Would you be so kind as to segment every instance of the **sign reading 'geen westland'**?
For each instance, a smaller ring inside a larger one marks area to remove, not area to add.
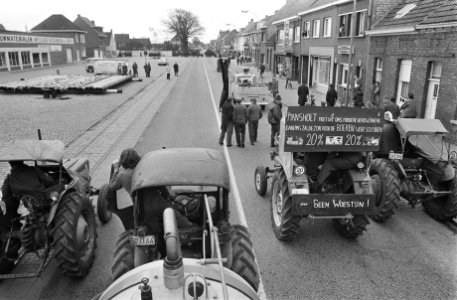
[[[46,37],[42,36],[18,35],[16,34],[0,34],[0,43],[26,43],[49,44],[74,44],[74,39],[72,38]]]
[[[379,151],[380,139],[383,127],[381,120],[382,110],[376,109],[345,108],[337,107],[317,107],[306,106],[302,107],[288,107],[287,113],[285,117],[285,141],[284,150],[288,152],[345,152],[368,151]]]

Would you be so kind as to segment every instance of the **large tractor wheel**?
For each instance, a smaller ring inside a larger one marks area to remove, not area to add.
[[[373,159],[370,170],[371,179],[375,195],[375,213],[371,217],[374,221],[383,222],[390,218],[394,214],[394,210],[400,199],[400,194],[401,182],[398,176],[398,174],[393,165],[385,159]]]
[[[284,171],[281,169],[276,171],[273,177],[271,201],[271,215],[273,231],[278,239],[284,241],[295,239],[298,233],[300,225],[300,217],[294,216],[292,212],[293,209],[292,204],[292,198],[289,193],[287,179]]]
[[[447,196],[448,197],[443,197],[427,201],[423,203],[424,208],[427,213],[434,218],[440,221],[447,221],[451,220],[457,216],[457,175],[449,183],[449,189],[452,193]]]
[[[110,199],[111,201],[115,200],[109,198],[109,193],[108,184],[106,184],[101,187],[100,186],[99,194],[97,200],[97,214],[99,219],[102,223],[106,223],[110,221],[112,217],[112,212],[110,209]]]
[[[238,225],[231,226],[230,235],[230,240],[225,247],[222,255],[227,258],[227,263],[226,261],[225,266],[244,278],[257,292],[259,285],[259,274],[256,263],[249,234],[245,226]]]
[[[116,243],[114,254],[113,264],[111,270],[112,271],[111,276],[111,280],[114,281],[122,275],[131,270],[134,269],[134,247],[130,241],[130,237],[134,235],[134,230],[127,230],[122,233],[119,237]]]
[[[266,192],[267,188],[267,168],[262,166],[258,166],[255,170],[254,179],[256,192],[261,196],[264,196]]]
[[[55,218],[55,223],[53,233],[54,238],[55,256],[58,265],[64,273],[71,277],[80,278],[84,277],[89,271],[94,261],[97,235],[96,228],[95,213],[93,207],[89,198],[75,192],[70,192],[64,196],[59,205]]]
[[[352,219],[333,219],[335,227],[339,234],[346,238],[350,239],[354,239],[361,235],[365,231],[369,221],[367,217],[363,215],[357,215]]]

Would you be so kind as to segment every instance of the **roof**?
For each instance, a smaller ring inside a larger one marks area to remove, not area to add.
[[[3,147],[0,150],[0,161],[46,161],[61,162],[63,158],[64,152],[64,145],[62,141],[56,140],[19,140],[9,143],[5,143]]]
[[[167,186],[172,185],[179,186],[213,186],[222,187],[229,190],[230,186],[230,181],[227,167],[224,155],[219,151],[211,149],[201,148],[171,148],[152,151],[144,155],[136,167],[132,179],[132,193],[138,190],[155,186]]]
[[[304,10],[314,3],[321,1],[319,0],[294,0],[292,1],[287,1],[285,5],[278,10],[273,16],[274,17],[270,20],[273,24],[277,22],[279,23],[292,18],[298,18],[298,14],[299,12]]]
[[[0,31],[6,31],[5,27],[1,24],[0,25]]]
[[[35,32],[44,31],[72,31],[85,32],[85,31],[65,17],[64,15],[60,14],[55,14],[50,16],[46,19],[31,29],[32,33],[34,30]]]
[[[396,6],[382,19],[372,28],[372,33],[381,32],[381,33],[386,30],[397,30],[412,31],[416,28],[424,27],[432,25],[441,25],[449,24],[449,26],[457,26],[457,0],[409,0]]]
[[[408,137],[412,135],[427,135],[446,134],[448,133],[447,129],[443,125],[440,120],[436,119],[423,119],[403,118],[399,118],[397,122],[396,126],[399,132],[402,137]]]
[[[106,35],[101,31],[96,28],[101,28],[100,26],[96,26],[94,21],[89,20],[88,18],[80,15],[78,15],[77,20],[79,19],[86,24],[86,26],[90,28],[95,31],[98,35],[102,37],[106,37]],[[76,20],[75,21],[76,23]]]

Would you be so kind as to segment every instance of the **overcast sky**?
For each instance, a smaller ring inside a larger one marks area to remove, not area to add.
[[[115,0],[80,0],[76,1],[54,0],[27,0],[8,5],[9,9],[5,9],[5,4],[0,12],[0,23],[8,30],[25,31],[26,26],[29,30],[53,14],[62,14],[72,21],[80,14],[94,21],[97,26],[102,26],[105,31],[113,30],[114,33],[127,33],[136,38],[145,37],[150,38],[154,42],[154,36],[151,32],[150,28],[154,29],[158,36],[158,41],[173,37],[165,32],[161,20],[167,18],[169,11],[175,8],[180,8],[190,11],[199,17],[201,24],[205,29],[205,33],[199,38],[205,42],[216,38],[219,30],[236,29],[246,26],[250,19],[261,19],[267,15],[271,15],[285,4],[286,0],[232,0],[226,1],[212,0],[148,0]],[[249,13],[242,13],[241,10],[247,10]]]

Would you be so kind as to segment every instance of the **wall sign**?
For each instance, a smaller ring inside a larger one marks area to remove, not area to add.
[[[36,36],[25,35],[9,34],[0,34],[0,43],[23,43],[46,44],[74,44],[74,39],[72,38],[62,38],[54,37]]]

